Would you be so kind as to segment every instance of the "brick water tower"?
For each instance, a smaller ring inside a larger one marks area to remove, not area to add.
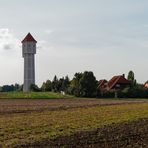
[[[24,59],[24,78],[23,91],[25,92],[29,92],[30,90],[30,88],[31,84],[35,84],[35,60],[36,48],[36,44],[37,42],[29,32],[26,37],[23,39],[22,44],[22,55]]]

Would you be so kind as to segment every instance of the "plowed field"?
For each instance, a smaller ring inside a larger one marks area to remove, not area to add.
[[[0,146],[3,147],[70,147],[126,147],[147,147],[148,135],[148,100],[128,100],[96,99],[83,99],[78,99],[12,99],[0,99]]]

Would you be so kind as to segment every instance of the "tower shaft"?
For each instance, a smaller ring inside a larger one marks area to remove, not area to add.
[[[35,58],[34,54],[25,54],[24,57],[24,84],[23,91],[26,92],[30,91],[30,88],[31,84],[35,84]]]

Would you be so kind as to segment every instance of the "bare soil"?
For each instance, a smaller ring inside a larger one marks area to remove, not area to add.
[[[21,145],[15,146],[18,147],[41,147],[60,148],[148,148],[148,119],[138,119],[140,120],[129,123],[117,124],[113,124],[109,126],[105,126],[102,128],[97,129],[93,131],[86,131],[78,132],[70,136],[64,136],[53,139],[49,139],[31,144]]]
[[[126,104],[141,103],[148,102],[147,100],[120,100],[102,99],[0,99],[0,114],[20,113],[35,112],[49,111],[60,110],[64,110],[69,109],[82,107],[84,108],[88,107],[101,106],[113,105]]]

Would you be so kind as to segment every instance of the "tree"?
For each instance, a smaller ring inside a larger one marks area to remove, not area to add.
[[[69,86],[70,82],[69,78],[70,77],[66,76],[63,81],[62,84],[62,88],[64,92],[65,92],[69,91],[67,90]]]
[[[41,89],[44,93],[46,90],[46,82],[43,82],[42,87],[41,85]]]
[[[0,85],[0,92],[2,92],[2,87]]]
[[[70,90],[70,94],[74,95],[78,97],[81,96],[80,84],[80,80],[82,77],[83,73],[75,73],[73,80],[71,82],[69,90]]]
[[[33,84],[30,85],[30,90],[34,92],[40,92],[41,90],[37,85]]]
[[[45,91],[51,91],[52,89],[52,82],[49,80],[47,80],[45,84]]]
[[[14,85],[3,85],[2,88],[2,92],[7,92],[14,91]]]
[[[85,73],[76,73],[70,84],[70,87],[68,89],[70,94],[80,97],[80,96],[83,97],[93,97],[97,95],[96,92],[97,94],[97,82],[95,77],[93,73],[94,72],[88,71],[83,72]]]
[[[93,73],[94,72],[89,71],[85,71],[83,74],[82,78],[80,80],[80,84],[81,96],[86,97],[92,97],[96,96],[97,88],[97,81]]]
[[[59,91],[58,90],[58,79],[56,75],[55,75],[53,80],[52,83],[52,90],[55,92]]]
[[[135,78],[134,73],[133,71],[129,71],[127,79],[131,82],[131,86],[133,87],[136,86],[136,82],[137,83]]]
[[[45,83],[44,81],[41,87],[41,90],[44,91],[51,91],[52,89],[52,84],[50,80],[47,80]]]
[[[21,91],[22,86],[16,83],[15,83],[14,87],[14,91]]]
[[[130,81],[134,81],[135,77],[134,79],[134,72],[133,71],[129,71],[128,76],[127,80],[128,79]]]

